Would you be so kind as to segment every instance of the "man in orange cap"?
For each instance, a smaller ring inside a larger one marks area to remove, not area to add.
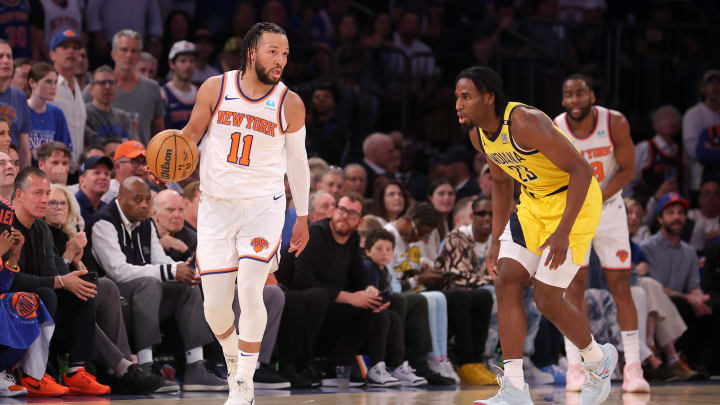
[[[101,197],[101,201],[108,203],[114,199],[118,193],[120,185],[125,179],[131,176],[136,176],[144,179],[146,175],[143,168],[146,164],[146,160],[145,156],[146,150],[145,146],[141,142],[134,140],[129,140],[119,145],[116,150],[113,159],[115,167],[115,176],[111,181],[108,191]]]

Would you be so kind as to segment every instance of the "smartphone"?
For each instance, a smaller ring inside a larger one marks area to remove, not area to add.
[[[94,272],[89,272],[86,274],[79,277],[85,281],[92,283],[96,285],[98,284],[98,275],[97,273],[93,271]]]

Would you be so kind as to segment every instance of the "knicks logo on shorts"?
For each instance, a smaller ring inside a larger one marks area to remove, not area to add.
[[[37,316],[38,302],[38,298],[36,294],[29,293],[23,292],[13,293],[12,300],[12,305],[13,309],[17,312],[17,314],[24,318],[29,319],[35,318]]]
[[[624,262],[628,259],[629,255],[628,251],[624,250],[619,250],[616,252],[616,256],[622,261],[620,262],[626,263]]]
[[[251,240],[250,245],[254,248],[254,252],[258,253],[265,249],[269,248],[269,242],[265,239],[261,237],[256,237]]]

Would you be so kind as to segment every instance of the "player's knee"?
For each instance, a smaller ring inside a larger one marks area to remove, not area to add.
[[[560,300],[562,299],[560,295],[552,293],[544,289],[536,287],[533,298],[537,307],[539,311],[547,317],[550,318],[555,310],[559,308]]]
[[[212,331],[216,335],[220,335],[227,331],[234,323],[234,313],[226,307],[215,305],[208,305],[206,301],[204,304],[204,312],[205,318]]]
[[[614,271],[612,272],[606,272],[606,277],[608,284],[608,286],[613,296],[627,297],[630,296],[630,271]]]

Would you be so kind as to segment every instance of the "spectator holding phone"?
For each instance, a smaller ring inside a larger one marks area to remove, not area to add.
[[[68,330],[70,337],[69,360],[69,368],[62,381],[69,387],[71,395],[105,395],[110,393],[110,387],[100,384],[86,370],[85,365],[94,359],[95,351],[95,315],[96,307],[95,296],[97,292],[95,284],[86,281],[81,278],[88,270],[70,271],[66,265],[76,259],[69,255],[60,257],[55,249],[52,234],[47,224],[42,220],[46,213],[50,194],[50,184],[46,174],[38,168],[27,167],[17,175],[14,185],[13,201],[15,212],[13,227],[21,232],[25,240],[18,263],[21,270],[16,276],[12,286],[12,291],[23,291],[35,293],[40,297],[59,328]],[[30,376],[21,375],[21,383],[26,387],[31,384],[43,390],[43,380],[39,381]]]
[[[293,261],[294,289],[301,290],[319,287],[327,291],[328,307],[316,346],[329,348],[328,359],[336,365],[348,365],[352,363],[353,356],[361,351],[366,343],[371,359],[371,366],[367,373],[367,382],[369,386],[384,387],[398,386],[402,383],[390,374],[385,364],[388,344],[397,342],[387,338],[402,335],[402,328],[386,310],[390,302],[384,302],[377,288],[369,284],[362,263],[357,228],[362,221],[364,198],[356,192],[349,192],[341,195],[331,218],[312,223],[310,227],[310,241],[303,253],[296,258],[283,254],[282,261]],[[393,355],[403,351],[403,347],[393,349]],[[332,383],[330,376],[324,383]],[[282,262],[281,267],[288,266]]]

